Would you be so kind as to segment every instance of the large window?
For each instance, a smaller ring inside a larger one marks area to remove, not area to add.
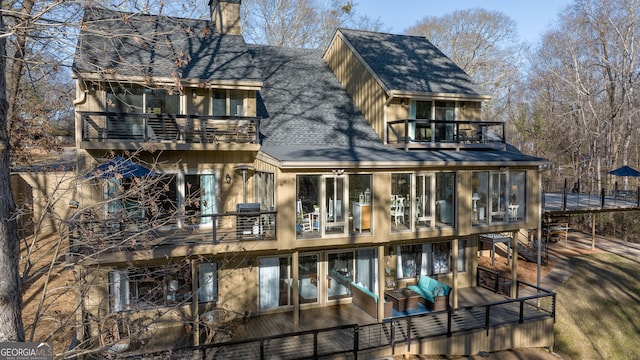
[[[472,176],[472,222],[474,225],[525,221],[526,201],[525,193],[526,187],[526,172],[521,170],[514,171],[488,172],[474,172]]]
[[[244,95],[242,90],[213,90],[212,95],[212,115],[217,116],[244,116]]]
[[[443,172],[442,173],[426,174],[419,173],[415,175],[409,174],[391,174],[391,228],[392,232],[441,227],[455,226],[455,172]]]
[[[191,266],[182,263],[154,268],[141,268],[112,270],[109,274],[110,307],[112,311],[119,311],[136,310],[168,306],[190,302],[191,296]]]
[[[446,274],[452,271],[452,266],[451,262],[452,256],[452,251],[451,242],[440,242],[434,243],[403,245],[398,247],[397,266],[397,278],[414,278],[420,275],[431,275]],[[465,251],[466,241],[459,241],[457,271],[465,271],[466,258]]]
[[[346,235],[348,227],[347,201],[348,197],[347,190],[347,177],[342,175],[303,175],[297,177],[296,216],[296,231],[300,237],[315,237],[327,235]]]

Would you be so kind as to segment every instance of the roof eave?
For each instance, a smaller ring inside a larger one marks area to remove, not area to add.
[[[493,98],[491,95],[481,94],[473,94],[451,93],[443,93],[433,92],[429,93],[421,92],[414,92],[399,90],[390,90],[388,93],[390,98],[410,98],[416,100],[431,100],[435,99],[448,100],[455,100],[478,101],[489,101]]]
[[[116,75],[92,73],[81,73],[73,72],[72,77],[77,79],[81,79],[85,81],[114,82],[138,83],[176,85],[176,78],[166,77],[152,77],[136,76]],[[263,86],[263,82],[255,80],[213,80],[195,79],[181,79],[180,83],[189,87],[202,86],[216,88],[222,88],[227,87],[235,89],[254,90],[260,90]]]

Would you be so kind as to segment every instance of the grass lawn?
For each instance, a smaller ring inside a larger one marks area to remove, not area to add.
[[[570,260],[575,272],[561,287],[557,288],[557,320],[555,326],[556,343],[554,351],[566,359],[637,359],[640,346],[640,259],[627,258],[611,254],[594,254],[575,257]]]

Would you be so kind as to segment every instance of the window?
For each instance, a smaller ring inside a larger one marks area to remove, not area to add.
[[[435,182],[436,192],[435,196],[437,221],[440,226],[454,226],[455,214],[455,195],[456,191],[455,186],[455,173],[451,172],[446,172],[442,173],[436,173],[435,178]]]
[[[430,174],[418,174],[414,176],[410,174],[391,174],[391,232],[439,227],[455,226],[455,173],[451,172]]]
[[[412,175],[405,173],[391,174],[391,229],[393,232],[398,231],[410,230],[410,224],[412,203],[411,199],[412,185]]]
[[[260,204],[261,210],[273,210],[275,206],[274,199],[274,174],[270,173],[257,171],[254,176],[255,184],[255,198]]]
[[[432,200],[435,198],[435,176],[427,174],[420,174],[416,176],[415,197],[415,217],[414,219],[416,228],[432,228],[435,224],[433,213],[435,213],[435,201]]]
[[[348,252],[330,253],[327,255],[328,261],[328,271],[327,294],[328,300],[333,300],[351,297],[351,283],[354,278],[354,254],[352,250]]]
[[[145,89],[138,87],[130,87],[114,85],[106,89],[107,111],[119,113],[139,113],[162,114],[180,114],[180,97],[177,91],[162,89]]]
[[[299,258],[299,300],[300,304],[310,303],[314,303],[318,301],[318,270],[317,266],[318,262],[318,254],[310,254],[308,255],[301,255]]]
[[[244,93],[240,90],[223,90],[220,89],[212,91],[212,101],[211,105],[212,109],[212,115],[217,116],[244,116]]]
[[[299,175],[297,179],[296,214],[296,229],[299,238],[317,237],[327,235],[346,235],[347,229],[347,202],[348,196],[347,191],[346,176],[340,175]]]
[[[377,294],[378,285],[377,280],[378,269],[377,250],[375,249],[363,249],[356,251],[356,264],[355,281],[363,287]]]
[[[397,274],[398,278],[413,278],[419,275],[431,275],[446,274],[452,271],[451,264],[452,252],[451,242],[440,242],[436,243],[404,245],[398,247],[397,266]],[[465,253],[466,241],[460,241],[459,244],[457,269],[460,271],[465,271],[466,258]]]
[[[472,224],[476,225],[481,224],[487,224],[525,221],[526,203],[525,191],[526,189],[526,172],[522,170],[516,170],[514,171],[492,172],[474,172],[472,175]]]
[[[198,272],[199,276],[198,283],[198,300],[200,303],[207,302],[216,302],[218,297],[218,284],[217,263],[203,263],[198,265]]]
[[[109,274],[110,307],[112,311],[118,311],[137,310],[175,305],[189,302],[191,298],[191,267],[183,263],[155,268],[146,268],[113,270]]]
[[[455,102],[451,102],[435,101],[435,120],[446,120],[448,123],[435,123],[435,134],[434,138],[436,142],[453,142],[454,138],[454,134],[455,128],[454,124],[452,123],[455,119]]]
[[[372,214],[372,176],[370,175],[353,174],[348,176],[349,184],[349,202],[351,205],[351,211],[353,219],[352,228],[354,233],[371,232]]]
[[[197,224],[204,225],[213,223],[213,215],[219,213],[218,194],[218,183],[216,174],[185,174],[184,180],[181,184],[181,202],[184,207],[185,214],[193,217],[187,221],[191,224]]]
[[[265,310],[274,309],[283,306],[288,306],[292,304],[292,296],[291,291],[292,287],[291,262],[291,257],[267,257],[258,259],[259,273],[259,310]]]

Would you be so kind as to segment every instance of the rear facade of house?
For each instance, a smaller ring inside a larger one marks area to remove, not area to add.
[[[79,210],[93,207],[92,216],[82,213],[71,230],[71,257],[86,288],[78,317],[87,324],[77,334],[97,347],[117,343],[117,336],[106,337],[110,319],[127,319],[130,333],[137,324],[154,321],[154,336],[137,347],[153,349],[202,344],[210,340],[198,324],[221,312],[239,318],[289,312],[295,326],[301,310],[352,304],[354,285],[383,298],[385,290],[403,288],[423,274],[452,287],[448,306],[457,307],[457,290],[475,286],[480,234],[534,229],[539,221],[539,167],[544,160],[522,154],[505,141],[505,123],[482,119],[482,106],[492,98],[481,91],[460,68],[423,37],[338,29],[326,50],[293,49],[245,44],[239,28],[240,1],[210,1],[212,21],[161,17],[88,8],[74,64]],[[137,184],[142,187],[139,199],[118,196]],[[370,321],[384,321],[384,303],[379,302]],[[140,173],[118,172],[127,158]]]

